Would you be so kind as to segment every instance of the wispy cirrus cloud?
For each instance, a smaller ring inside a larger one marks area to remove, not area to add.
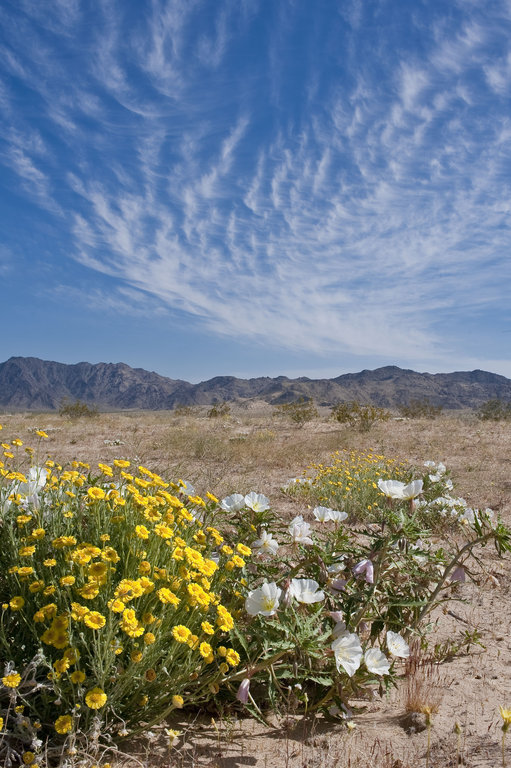
[[[325,0],[315,16],[287,1],[271,10],[224,0],[213,8],[200,0],[147,1],[133,7],[111,0],[99,4],[103,24],[92,28],[89,8],[78,0],[68,4],[59,23],[54,14],[44,23],[37,3],[24,0],[20,10],[6,14],[10,28],[19,14],[32,51],[5,42],[6,98],[12,106],[16,83],[22,83],[42,109],[35,128],[26,109],[10,110],[1,159],[18,180],[24,194],[49,214],[63,218],[70,257],[113,281],[108,306],[115,312],[136,296],[155,296],[155,312],[186,313],[195,326],[220,337],[255,339],[272,346],[326,356],[338,351],[406,360],[413,362],[472,359],[459,332],[465,318],[490,318],[511,279],[509,258],[511,187],[506,169],[511,157],[511,125],[505,101],[511,57],[509,8],[500,3],[461,4],[449,15],[441,3],[432,3],[431,13],[401,4],[399,38],[387,2],[347,4],[342,12]],[[70,78],[64,70],[68,60],[75,75]]]

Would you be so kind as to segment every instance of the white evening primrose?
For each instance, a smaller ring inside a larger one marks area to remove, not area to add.
[[[318,582],[313,579],[301,579],[293,578],[291,581],[288,592],[289,596],[297,600],[297,602],[304,604],[310,604],[323,601],[325,596],[323,591],[318,591],[319,586]]]
[[[244,497],[244,501],[246,506],[247,506],[255,512],[262,512],[266,510],[270,507],[269,499],[262,494],[251,492]]]
[[[331,644],[331,648],[334,652],[335,660],[338,671],[341,671],[341,666],[350,677],[354,675],[360,665],[362,657],[362,648],[358,636],[354,633],[344,633],[334,640]]]
[[[392,499],[405,500],[409,500],[414,498],[422,492],[423,483],[422,479],[415,480],[407,484],[396,480],[383,480],[382,479],[378,480],[378,488],[388,497]]]
[[[251,543],[251,548],[261,554],[275,555],[279,547],[278,542],[274,539],[272,534],[263,529],[260,538]]]
[[[282,591],[274,582],[269,583],[265,582],[262,586],[250,592],[247,597],[245,603],[245,608],[248,614],[252,616],[260,615],[267,616],[271,616],[275,614],[279,606],[279,601]]]
[[[309,524],[303,520],[301,515],[294,518],[289,525],[288,530],[293,544],[301,544],[312,545],[313,541],[309,534],[311,533],[311,528]]]
[[[222,500],[220,505],[223,510],[227,512],[236,512],[242,509],[245,505],[245,497],[241,494],[235,493],[227,497]]]
[[[381,675],[385,675],[389,673],[390,663],[384,654],[378,648],[372,648],[365,651],[364,658],[365,664],[368,670],[374,674]]]
[[[331,521],[340,522],[348,517],[348,513],[321,506],[317,506],[313,511],[315,519],[319,522],[327,522]]]
[[[399,633],[396,633],[389,630],[386,634],[386,643],[388,651],[392,656],[400,658],[408,658],[410,654],[409,645]]]

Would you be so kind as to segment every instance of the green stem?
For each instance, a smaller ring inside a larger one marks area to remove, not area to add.
[[[437,596],[444,587],[445,582],[449,574],[460,562],[464,554],[478,545],[481,544],[494,536],[494,530],[483,536],[468,542],[454,557],[445,568],[441,577],[433,593],[431,594],[427,603],[417,616],[410,629],[415,630],[426,614],[431,611]]]

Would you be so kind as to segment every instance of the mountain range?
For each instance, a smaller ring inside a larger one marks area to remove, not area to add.
[[[221,376],[196,384],[167,377],[122,363],[91,363],[66,364],[29,357],[13,357],[0,364],[0,408],[12,410],[32,410],[51,411],[59,408],[63,400],[80,401],[103,410],[143,409],[152,410],[172,409],[178,406],[210,405],[224,401],[262,400],[273,405],[294,401],[300,397],[311,397],[317,405],[330,406],[340,402],[353,400],[388,408],[406,404],[415,399],[424,400],[447,409],[475,408],[492,398],[511,402],[511,379],[482,370],[436,374],[422,373],[391,366],[342,375],[332,379],[288,378],[284,376],[242,379],[231,376]]]

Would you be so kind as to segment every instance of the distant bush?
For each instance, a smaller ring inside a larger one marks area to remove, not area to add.
[[[399,406],[398,409],[401,415],[402,416],[408,418],[425,418],[434,419],[439,416],[443,409],[443,406],[439,405],[433,405],[428,398],[419,399],[418,397],[410,400],[408,404]]]
[[[498,421],[511,419],[511,402],[505,403],[498,399],[490,399],[484,403],[477,409],[476,414],[479,419],[484,420]]]
[[[227,417],[230,413],[230,407],[227,402],[223,401],[222,403],[215,403],[210,409],[206,415],[210,418]]]
[[[92,418],[98,416],[98,408],[94,405],[88,405],[78,399],[74,402],[64,399],[61,404],[59,409],[59,413],[61,416],[65,416],[71,419],[88,418]]]
[[[365,405],[355,401],[341,402],[332,408],[332,417],[339,422],[348,424],[363,432],[369,431],[375,421],[387,421],[390,417],[390,413],[384,409],[373,405]]]
[[[194,410],[193,407],[185,405],[181,403],[177,403],[173,409],[176,416],[190,416],[194,414]]]
[[[318,416],[318,413],[313,401],[312,398],[308,398],[300,397],[298,400],[288,403],[276,406],[275,411],[276,415],[289,418],[291,421],[301,426],[305,423],[312,420]]]

